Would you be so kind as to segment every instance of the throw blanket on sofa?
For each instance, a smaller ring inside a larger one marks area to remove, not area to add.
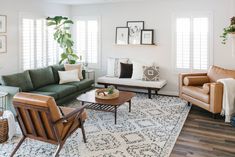
[[[216,82],[221,82],[224,86],[223,98],[222,107],[221,115],[225,116],[225,122],[230,122],[231,118],[232,115],[235,114],[235,79],[231,78],[226,78],[228,79],[220,79]]]

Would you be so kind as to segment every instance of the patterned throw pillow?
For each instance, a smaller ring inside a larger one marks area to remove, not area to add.
[[[143,76],[142,80],[147,81],[158,81],[159,79],[159,74],[160,76],[159,71],[159,67],[157,66],[143,66]]]

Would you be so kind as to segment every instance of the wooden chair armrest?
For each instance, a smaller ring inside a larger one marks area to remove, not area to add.
[[[68,114],[64,116],[58,120],[53,123],[56,124],[62,122],[66,123],[71,121],[71,118],[76,115],[78,116],[76,117],[80,117],[81,113],[83,112],[86,107],[86,105],[83,106],[78,108]]]

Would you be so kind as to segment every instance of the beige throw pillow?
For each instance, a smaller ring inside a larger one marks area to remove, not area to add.
[[[62,84],[71,82],[80,81],[80,79],[78,77],[78,70],[72,70],[68,71],[58,71],[59,77],[60,77],[60,81],[59,84]]]
[[[78,70],[78,77],[81,81],[83,79],[82,70],[82,64],[64,64],[65,70],[67,71],[74,70]]]

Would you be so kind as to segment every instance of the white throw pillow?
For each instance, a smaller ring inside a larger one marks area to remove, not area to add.
[[[78,77],[78,70],[71,70],[69,71],[58,71],[60,79],[59,85],[60,84],[62,84],[71,82],[80,81],[80,79]]]
[[[115,58],[108,58],[107,65],[107,76],[110,77],[115,77],[114,71],[115,67]]]
[[[110,57],[109,59],[108,57],[107,66],[107,75],[105,76],[112,77],[119,77],[120,75],[121,68],[119,67],[121,66],[120,63],[128,63],[128,60],[130,59],[126,58],[114,58]]]
[[[78,70],[78,77],[81,81],[83,79],[82,70],[82,64],[78,63],[80,64],[64,64],[65,70],[67,71],[74,70]]]
[[[139,62],[133,61],[132,60],[133,68],[132,79],[141,80],[142,80],[143,74],[143,68],[144,64]]]

